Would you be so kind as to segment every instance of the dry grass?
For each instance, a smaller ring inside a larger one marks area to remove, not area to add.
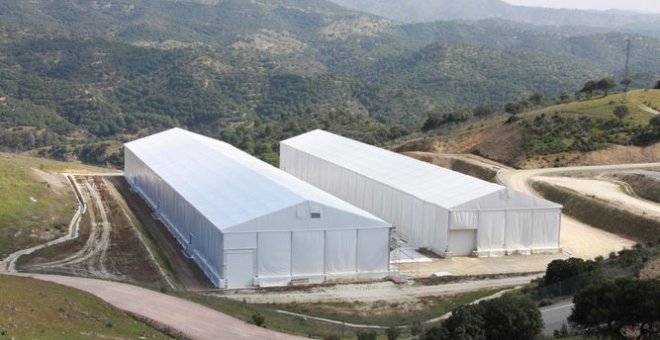
[[[55,284],[22,277],[0,276],[0,335],[1,339],[76,339],[91,338],[126,339],[165,339],[169,337],[138,321],[130,316],[99,299],[89,294],[73,289]]]

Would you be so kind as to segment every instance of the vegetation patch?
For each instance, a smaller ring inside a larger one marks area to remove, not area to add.
[[[153,329],[92,295],[70,288],[29,278],[6,276],[0,275],[0,332],[0,339],[70,339],[79,338],[168,339],[168,336]]]
[[[423,322],[438,317],[447,313],[459,306],[470,303],[481,298],[492,295],[498,291],[491,289],[478,291],[450,296],[438,297],[434,296],[424,297],[414,301],[406,302],[389,302],[385,300],[374,302],[362,302],[358,301],[350,302],[322,303],[298,303],[282,305],[275,305],[276,308],[296,313],[319,317],[356,324],[374,325],[385,326],[405,326],[417,322]]]
[[[49,172],[52,168],[53,162],[4,154],[0,153],[0,208],[0,259],[15,251],[39,244],[63,235],[67,232],[69,221],[76,208],[74,196],[64,177]]]
[[[538,182],[533,182],[532,187],[544,197],[549,200],[562,204],[564,207],[564,213],[592,226],[642,242],[648,240],[649,236],[660,234],[660,222],[656,220],[644,217],[612,206],[603,201],[590,197],[581,195],[571,190],[557,187],[546,183]]]

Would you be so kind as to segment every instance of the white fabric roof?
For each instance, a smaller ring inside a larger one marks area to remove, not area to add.
[[[371,220],[382,221],[376,217],[345,202],[266,163],[226,143],[181,129],[176,128],[127,143],[125,147],[130,150],[212,223],[221,230],[304,202],[310,201],[358,215]]]
[[[315,130],[286,140],[281,143],[365,176],[444,208],[448,209],[504,189],[505,187],[485,181],[403,155],[320,130]]]

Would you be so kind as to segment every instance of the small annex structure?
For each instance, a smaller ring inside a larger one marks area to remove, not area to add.
[[[316,186],[389,222],[394,226],[396,234],[406,241],[409,247],[426,248],[442,256],[493,256],[517,253],[523,254],[559,252],[561,205],[525,194],[488,182],[399,154],[320,130],[315,130],[284,141],[280,143],[280,168],[285,171]]]
[[[125,144],[125,178],[134,190],[140,194],[182,246],[187,254],[198,264],[215,286],[223,288],[238,288],[258,286],[280,286],[295,282],[319,282],[335,278],[380,277],[388,275],[389,259],[390,224],[235,148],[229,144],[181,129],[175,128]]]

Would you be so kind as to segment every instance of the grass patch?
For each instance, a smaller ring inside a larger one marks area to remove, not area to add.
[[[5,276],[0,276],[0,335],[1,339],[79,339],[83,338],[168,339],[168,336],[150,327],[99,299],[89,294],[70,288],[55,284],[28,278]]]
[[[605,97],[598,97],[587,100],[575,101],[569,103],[551,106],[541,109],[532,111],[524,115],[535,116],[545,113],[547,115],[556,112],[561,112],[568,115],[585,115],[591,118],[611,119],[616,117],[613,113],[614,108],[619,105],[623,105],[628,107],[630,114],[626,119],[641,125],[647,125],[652,115],[639,107],[640,103],[647,106],[660,105],[660,90],[634,90],[627,93],[618,93],[609,95]]]
[[[496,293],[499,289],[484,290],[442,297],[426,297],[421,299],[413,305],[404,303],[391,303],[385,300],[379,301],[374,303],[354,302],[330,303],[297,304],[275,305],[276,308],[302,314],[357,324],[388,326],[408,326],[415,322],[423,322],[444,315],[459,306],[467,304],[479,299]]]
[[[253,323],[253,315],[258,314],[264,316],[264,327],[277,331],[297,335],[318,338],[326,338],[332,336],[354,338],[354,331],[344,329],[338,325],[331,325],[310,319],[306,320],[276,312],[275,306],[252,304],[216,296],[177,291],[170,294],[201,304],[249,323]]]
[[[577,219],[582,222],[615,234],[621,235],[643,243],[660,234],[660,222],[653,219],[648,218],[620,209],[614,207],[603,201],[582,195],[572,190],[557,187],[550,184],[539,182],[534,182],[531,186],[545,198],[564,205],[564,213]]]
[[[38,178],[33,169],[45,169],[42,163],[28,161],[0,153],[0,216],[0,258],[6,256],[12,252],[35,245],[60,236],[66,233],[69,221],[75,210],[75,198],[70,188],[66,184],[59,188],[55,188],[45,180]]]
[[[410,326],[415,322],[421,322],[441,316],[460,306],[493,294],[500,290],[492,289],[473,292],[440,298],[432,297],[421,299],[420,308],[413,311],[395,306],[386,302],[380,302],[367,307],[367,312],[360,312],[365,309],[365,304],[357,303],[331,303],[271,305],[253,304],[211,295],[205,295],[186,292],[172,292],[173,295],[193,301],[237,318],[249,323],[254,323],[253,316],[258,314],[264,317],[264,327],[286,333],[317,338],[326,338],[334,336],[341,338],[354,339],[356,332],[363,329],[323,322],[307,318],[306,320],[299,317],[279,313],[275,310],[282,310],[356,324],[377,325],[386,327],[395,326]],[[382,335],[385,331],[381,330],[377,333]],[[404,334],[410,331],[406,328]]]
[[[77,202],[73,192],[65,178],[58,173],[62,172],[107,171],[106,169],[92,167],[74,163],[59,162],[50,160],[5,153],[0,153],[0,211],[0,259],[15,251],[37,245],[64,235],[68,230],[68,225],[77,207]]]

